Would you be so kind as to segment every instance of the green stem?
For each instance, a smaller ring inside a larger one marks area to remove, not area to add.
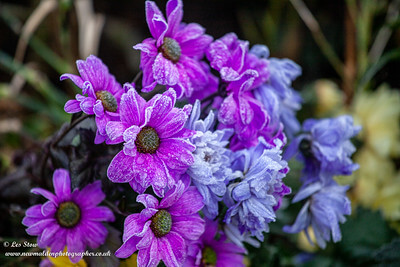
[[[312,36],[324,55],[337,73],[342,79],[342,80],[346,80],[344,69],[344,63],[340,60],[327,40],[321,30],[319,24],[311,12],[307,7],[302,0],[290,0],[293,6],[299,15],[311,32]]]

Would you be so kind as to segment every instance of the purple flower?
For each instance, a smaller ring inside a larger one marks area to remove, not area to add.
[[[239,230],[239,226],[232,222],[228,224],[225,224],[223,228],[224,232],[228,239],[238,246],[243,248],[246,249],[245,247],[243,243],[247,243],[253,246],[254,247],[260,247],[260,242],[256,239],[253,238],[249,232],[245,232],[243,233]],[[247,254],[247,250],[246,250],[246,254]]]
[[[225,90],[227,95],[219,107],[218,120],[222,123],[222,127],[235,128],[235,135],[231,142],[231,149],[236,150],[257,145],[260,132],[267,124],[269,119],[266,111],[262,104],[254,97],[253,90],[267,80],[269,76],[268,61],[248,53],[248,42],[243,41],[238,39],[234,33],[230,33],[217,40],[210,45],[206,52],[207,58],[209,59],[211,67],[219,71],[222,79],[226,87]]]
[[[108,232],[102,221],[114,221],[114,216],[112,212],[109,208],[102,206],[96,206],[106,197],[101,189],[101,182],[97,181],[84,187],[82,190],[76,189],[71,193],[71,189],[69,173],[63,169],[58,169],[54,172],[53,181],[55,195],[47,190],[39,188],[32,188],[31,193],[39,194],[50,200],[46,202],[47,203],[35,205],[26,210],[26,215],[21,223],[28,227],[26,231],[29,235],[38,236],[37,242],[39,247],[43,248],[50,247],[52,252],[61,252],[66,245],[69,252],[77,253],[84,252],[87,246],[94,249],[104,243]],[[83,256],[70,256],[71,261],[74,263],[78,262]]]
[[[299,159],[303,161],[305,165],[302,178],[305,185],[316,182],[321,181],[325,183],[329,183],[332,176],[337,175],[349,175],[360,166],[352,162],[351,155],[355,152],[355,148],[349,139],[353,137],[361,130],[361,126],[353,126],[353,121],[352,116],[344,115],[336,118],[323,119],[319,120],[311,119],[306,120],[303,125],[303,130],[305,133],[300,135],[294,139],[285,152],[285,158],[289,159],[300,150]]]
[[[197,212],[203,208],[202,197],[195,187],[189,187],[190,179],[186,176],[176,184],[177,185],[167,192],[165,196],[160,202],[152,195],[144,194],[138,196],[137,201],[143,203],[146,207],[139,213],[130,215],[126,219],[124,224],[123,245],[116,251],[115,256],[122,258],[127,258],[138,250],[138,266],[156,266],[161,259],[167,266],[182,266],[187,254],[187,245],[189,241],[197,240],[202,234],[204,230],[204,222]]]
[[[232,170],[240,170],[244,173],[240,181],[236,181],[228,185],[228,191],[224,198],[225,202],[229,208],[225,217],[225,222],[228,224],[232,222],[238,226],[241,233],[249,232],[260,240],[263,240],[263,232],[268,232],[269,228],[268,224],[276,219],[275,211],[279,208],[282,197],[290,193],[290,188],[284,185],[282,181],[288,171],[287,162],[281,159],[281,148],[282,144],[278,144],[274,147],[268,144],[260,137],[260,142],[256,147],[236,152],[232,165]]]
[[[291,226],[286,226],[282,229],[288,233],[298,233],[304,230],[311,244],[312,243],[307,231],[308,226],[312,226],[318,245],[322,248],[326,248],[326,241],[330,242],[331,236],[334,243],[341,240],[341,233],[338,222],[343,223],[347,220],[344,215],[351,215],[351,207],[350,202],[346,195],[346,191],[348,190],[349,186],[340,186],[333,182],[328,186],[323,187],[311,196],[309,200],[304,205],[296,219],[295,223]],[[311,193],[315,192],[315,188],[310,189],[309,187],[316,187],[315,185],[311,185],[302,189],[306,193],[300,192],[297,194],[305,197]]]
[[[91,115],[95,114],[97,129],[95,141],[96,145],[103,142],[109,143],[107,138],[105,129],[107,122],[119,120],[119,104],[123,91],[121,85],[116,81],[114,76],[109,73],[107,66],[104,65],[100,59],[95,56],[91,55],[85,61],[81,60],[76,61],[77,66],[80,76],[72,74],[63,74],[60,78],[60,80],[71,79],[78,87],[82,89],[82,95],[78,94],[76,96],[76,100],[69,100],[65,105],[64,110],[68,113],[76,113],[82,111],[87,114]]]
[[[267,110],[271,120],[267,128],[272,129],[273,133],[279,131],[281,127],[283,123],[285,132],[288,134],[289,138],[293,138],[294,134],[300,131],[300,124],[296,118],[296,113],[301,107],[302,100],[299,94],[291,87],[292,81],[301,75],[301,68],[294,62],[288,59],[269,58],[269,52],[268,48],[263,45],[254,45],[251,50],[250,53],[265,59],[269,59],[269,67],[270,75],[268,81],[263,84],[255,90],[254,94],[257,99],[262,102],[264,106]]]
[[[204,233],[199,239],[191,242],[188,249],[188,256],[184,266],[214,266],[218,267],[231,266],[245,266],[243,261],[244,257],[243,255],[246,251],[245,249],[234,244],[228,241],[226,237],[222,231],[218,231],[218,221],[212,221],[207,219]],[[217,233],[220,235],[217,239]]]
[[[137,192],[142,193],[151,185],[158,196],[162,197],[166,187],[172,187],[181,174],[183,174],[194,161],[192,153],[195,149],[194,145],[190,143],[188,139],[194,132],[184,128],[186,121],[191,110],[192,105],[187,105],[182,108],[175,108],[176,95],[174,90],[170,89],[162,94],[155,95],[152,99],[147,102],[140,96],[130,84],[125,84],[126,93],[122,96],[120,108],[121,122],[110,121],[107,125],[106,130],[109,138],[115,143],[124,142],[124,148],[115,156],[110,165],[107,172],[109,178],[112,182],[121,183],[129,182],[133,189]]]
[[[197,99],[188,122],[187,128],[197,132],[190,139],[197,149],[193,152],[194,156],[194,164],[186,171],[192,179],[193,184],[195,185],[203,197],[205,206],[203,212],[208,218],[213,219],[218,215],[218,203],[222,198],[226,191],[226,184],[237,176],[237,173],[233,173],[230,167],[232,152],[225,148],[229,143],[229,139],[233,133],[232,129],[217,130],[212,132],[211,129],[214,122],[214,115],[212,110],[204,120],[199,120],[201,111],[200,108],[200,103]]]
[[[143,91],[148,92],[152,90],[157,83],[174,88],[179,98],[183,96],[189,97],[193,91],[197,91],[202,89],[208,84],[208,71],[203,68],[200,61],[203,57],[205,48],[212,42],[212,37],[208,35],[204,34],[205,29],[199,25],[194,23],[187,24],[181,23],[183,13],[182,9],[183,5],[181,0],[168,0],[166,7],[167,20],[166,20],[154,1],[146,1],[146,18],[152,38],[145,39],[142,43],[135,45],[134,49],[141,50],[141,60],[140,67],[143,72]]]

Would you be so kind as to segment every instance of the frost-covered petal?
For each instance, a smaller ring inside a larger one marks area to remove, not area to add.
[[[153,76],[156,82],[163,85],[167,85],[171,86],[177,84],[179,80],[179,72],[177,68],[173,62],[163,57],[162,53],[159,53],[156,58],[153,65],[152,69],[153,73]]]
[[[134,177],[135,173],[135,169],[126,166],[133,166],[135,163],[135,159],[132,157],[128,156],[122,151],[120,151],[113,159],[110,164],[107,170],[107,175],[109,179],[113,182],[119,183],[130,182]]]
[[[189,187],[187,191],[182,195],[178,202],[169,207],[168,211],[169,211],[171,215],[180,216],[186,215],[190,215],[197,212],[202,209],[204,205],[202,197],[198,191],[195,187]]]
[[[64,111],[68,113],[76,113],[81,111],[80,102],[74,99],[67,101],[64,107]]]
[[[167,35],[172,36],[178,29],[180,25],[183,15],[183,5],[181,0],[170,0],[169,2],[168,0],[166,7],[166,11],[168,23],[168,29],[166,33]]]
[[[171,231],[174,231],[181,235],[184,238],[188,240],[196,240],[203,234],[205,225],[204,220],[200,218],[200,217],[196,215],[191,215],[193,216],[172,216],[172,220],[173,222]]]
[[[186,254],[186,245],[184,239],[178,234],[172,231],[171,231],[164,237],[159,239],[159,246],[163,248],[160,254],[161,258],[165,263],[168,266],[178,266],[182,265],[183,261],[185,260]]]
[[[146,20],[149,27],[150,32],[152,35],[157,41],[157,46],[161,46],[160,45],[168,28],[168,25],[163,15],[155,3],[156,2],[150,1],[146,1],[145,5],[146,13]]]

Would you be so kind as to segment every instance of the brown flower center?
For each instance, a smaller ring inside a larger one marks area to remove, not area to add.
[[[157,150],[160,144],[160,139],[157,133],[152,127],[146,126],[141,129],[141,130],[137,136],[135,142],[137,149],[140,153],[147,153],[154,154]]]
[[[172,225],[172,220],[171,216],[169,212],[165,210],[159,210],[151,219],[152,223],[151,221],[150,227],[152,231],[156,237],[162,237],[169,233],[171,229]]]
[[[56,212],[56,218],[59,224],[63,227],[67,228],[71,228],[78,224],[80,220],[81,216],[81,212],[80,208],[73,202],[69,201],[68,202],[64,202],[60,204]]]
[[[117,101],[115,98],[109,91],[102,90],[96,92],[96,98],[102,102],[104,108],[109,111],[111,112],[115,112],[116,111],[118,106]]]
[[[207,246],[206,245],[202,251],[202,255],[201,266],[208,267],[216,266],[217,258],[216,252],[211,247]]]
[[[175,40],[171,38],[167,37],[165,37],[163,41],[163,44],[161,45],[160,50],[165,58],[170,60],[174,63],[177,63],[179,60],[181,56],[181,48],[178,42]]]

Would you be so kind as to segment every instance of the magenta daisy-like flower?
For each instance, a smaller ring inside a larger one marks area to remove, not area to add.
[[[26,215],[21,223],[28,227],[26,231],[29,235],[38,236],[37,241],[39,247],[43,248],[50,247],[52,252],[60,252],[67,246],[69,253],[79,253],[84,252],[87,246],[94,249],[104,243],[108,232],[106,228],[102,223],[104,221],[110,222],[115,220],[113,213],[109,208],[102,206],[96,206],[106,197],[101,188],[101,182],[97,181],[88,185],[81,190],[77,189],[71,192],[69,172],[64,169],[58,169],[54,172],[53,179],[55,194],[41,188],[33,188],[30,192],[41,195],[48,199],[47,203],[35,205],[26,210]],[[74,263],[78,262],[82,257],[77,255],[70,255],[70,260]]]
[[[201,66],[205,48],[212,42],[212,37],[208,35],[204,34],[205,29],[196,23],[185,24],[181,23],[183,14],[183,5],[181,0],[171,0],[167,2],[166,8],[167,20],[157,6],[154,1],[146,1],[146,18],[152,38],[145,39],[142,43],[135,45],[134,49],[141,50],[141,60],[140,67],[143,72],[143,91],[148,92],[154,89],[157,84],[167,85],[174,88],[179,99],[184,93],[187,98],[195,91],[203,89],[208,84],[208,73],[207,69]]]
[[[189,186],[191,180],[186,176],[167,192],[165,196],[160,202],[152,195],[144,194],[138,196],[137,201],[143,203],[145,206],[141,213],[133,214],[127,217],[124,224],[123,245],[116,251],[115,256],[122,258],[127,258],[138,250],[137,262],[139,266],[156,266],[161,259],[166,266],[182,266],[187,254],[187,242],[197,240],[202,234],[204,230],[204,222],[201,218],[198,213],[204,206],[202,197],[195,187]]]
[[[108,121],[114,121],[119,120],[119,104],[123,91],[121,85],[116,81],[114,76],[110,74],[106,65],[98,58],[96,56],[90,55],[85,61],[81,60],[76,61],[77,66],[80,76],[72,74],[63,74],[60,78],[60,80],[71,79],[78,87],[82,89],[82,94],[77,94],[75,99],[67,101],[64,108],[67,113],[76,113],[81,111],[92,116],[94,113],[97,127],[95,142],[97,144],[104,142],[109,143],[106,133],[105,128]]]
[[[229,33],[212,43],[207,49],[206,54],[212,68],[219,71],[222,79],[226,85],[225,91],[227,95],[223,100],[218,110],[218,119],[221,124],[220,127],[226,127],[235,129],[235,134],[231,140],[230,147],[233,150],[238,150],[244,148],[248,148],[257,145],[262,129],[269,123],[269,116],[262,103],[255,98],[253,91],[269,78],[268,60],[258,58],[254,55],[248,53],[248,42],[239,40],[235,33]]]
[[[193,106],[187,105],[182,108],[175,108],[176,94],[174,90],[170,89],[162,94],[155,95],[150,101],[146,102],[130,84],[125,84],[126,93],[122,96],[120,108],[121,122],[108,122],[106,129],[108,136],[114,143],[124,142],[124,148],[115,156],[110,165],[107,173],[109,178],[112,182],[121,183],[129,182],[131,186],[136,192],[143,193],[151,185],[157,195],[163,197],[166,186],[171,188],[179,177],[195,162],[192,153],[195,149],[194,145],[190,143],[188,139],[194,132],[183,127]]]
[[[189,242],[188,255],[184,266],[192,267],[196,266],[214,266],[218,267],[231,266],[245,266],[243,262],[245,250],[244,248],[240,247],[235,244],[228,241],[226,235],[222,231],[218,231],[218,221],[213,221],[206,218],[206,223],[205,230],[202,236],[197,240]],[[219,236],[217,239],[217,232]]]

